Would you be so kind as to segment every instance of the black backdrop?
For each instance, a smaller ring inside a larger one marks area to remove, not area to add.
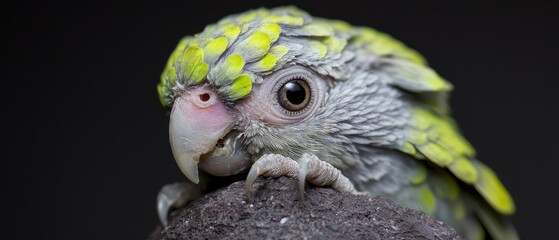
[[[2,194],[4,221],[10,221],[7,231],[15,233],[21,238],[64,239],[144,239],[156,225],[155,197],[160,185],[184,179],[173,161],[167,138],[167,114],[158,102],[155,87],[168,55],[182,36],[195,33],[226,15],[262,6],[276,6],[286,4],[279,1],[235,1],[227,4],[210,1],[184,1],[147,3],[138,1],[90,3],[76,1],[28,2],[10,3],[2,7],[2,63],[0,67],[4,84],[2,114],[4,128],[2,136],[4,189]],[[334,4],[306,1],[296,5],[316,16],[343,19],[353,24],[371,26],[388,33],[421,52],[441,75],[454,83],[456,88],[451,99],[454,115],[467,137],[477,149],[479,158],[495,170],[516,199],[518,211],[514,219],[521,235],[528,240],[547,235],[558,213],[559,199],[555,187],[559,158],[556,153],[558,145],[557,86],[559,28],[556,24],[556,9],[551,4],[457,3],[422,1],[371,1],[366,5],[344,1]]]

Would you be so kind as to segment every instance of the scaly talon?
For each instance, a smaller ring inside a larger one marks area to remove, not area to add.
[[[317,158],[316,156],[307,154],[303,154],[299,162],[304,162],[308,169],[307,170],[306,180],[315,185],[320,186],[327,186],[332,188],[337,191],[342,192],[349,192],[355,194],[359,193],[358,192],[348,178],[343,175],[340,170],[336,168],[330,164]]]
[[[298,179],[298,183],[300,199],[304,200],[304,193],[305,181],[309,181],[312,185],[323,186],[331,187],[336,190],[342,192],[348,192],[358,194],[352,183],[340,171],[330,164],[320,160],[315,155],[304,154],[297,162],[291,159],[277,154],[268,154],[263,156],[253,164],[248,174],[245,187],[246,196],[251,196],[251,187],[258,176],[276,177],[285,176]]]
[[[268,154],[263,156],[253,164],[248,174],[246,181],[245,190],[246,194],[250,197],[251,193],[251,188],[253,184],[257,177],[261,175],[269,177],[274,177],[287,176],[292,178],[296,177],[298,172],[299,166],[297,162],[289,158],[276,154]]]

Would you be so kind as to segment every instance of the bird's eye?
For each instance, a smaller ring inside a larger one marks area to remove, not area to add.
[[[306,108],[309,104],[311,100],[311,89],[309,85],[305,79],[301,78],[294,78],[284,83],[279,90],[278,95],[278,99],[280,106],[287,110],[291,112],[297,112],[302,110]]]

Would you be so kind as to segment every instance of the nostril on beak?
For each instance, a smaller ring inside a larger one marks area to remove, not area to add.
[[[199,95],[199,99],[203,102],[205,102],[209,101],[211,97],[210,94],[206,93],[203,93]]]
[[[198,87],[193,89],[184,96],[188,99],[189,103],[190,102],[195,106],[199,108],[208,108],[214,105],[220,101],[218,95],[212,90],[207,87]]]

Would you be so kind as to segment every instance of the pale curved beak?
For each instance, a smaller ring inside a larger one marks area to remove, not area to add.
[[[194,183],[199,183],[198,164],[200,160],[200,156],[211,151],[215,148],[217,142],[227,134],[232,129],[234,117],[228,111],[217,95],[209,87],[201,86],[186,92],[175,100],[171,113],[169,127],[170,143],[175,160],[183,173],[188,179]]]

